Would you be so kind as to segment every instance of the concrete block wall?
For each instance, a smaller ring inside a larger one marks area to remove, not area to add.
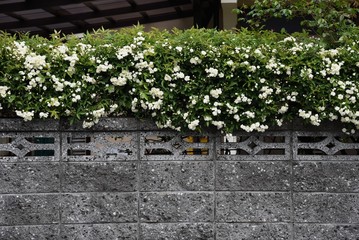
[[[345,136],[334,123],[320,129],[304,127],[297,123],[263,133],[238,133],[228,138],[216,132],[199,133],[181,133],[157,130],[151,122],[142,122],[131,119],[106,118],[91,130],[84,130],[79,126],[70,126],[62,121],[43,121],[27,123],[17,119],[0,119],[0,240],[27,239],[90,240],[134,239],[143,240],[172,239],[208,240],[251,239],[256,240],[359,239],[359,136]],[[188,136],[194,137],[195,143]]]

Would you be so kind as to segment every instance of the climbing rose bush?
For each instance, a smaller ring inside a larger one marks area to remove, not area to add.
[[[347,33],[333,49],[319,39],[302,34],[292,35],[269,32],[256,32],[243,29],[237,32],[197,29],[166,31],[153,30],[145,33],[140,26],[116,31],[99,31],[92,34],[87,34],[81,39],[71,36],[61,37],[55,33],[50,40],[36,36],[11,36],[4,33],[0,34],[0,100],[2,115],[16,115],[27,121],[37,118],[68,118],[72,122],[80,120],[85,128],[92,127],[103,116],[121,116],[153,119],[159,127],[175,129],[179,131],[191,130],[200,131],[208,127],[214,127],[224,132],[228,133],[238,130],[262,132],[274,125],[280,126],[285,122],[295,118],[303,118],[307,123],[317,126],[326,120],[343,122],[349,126],[344,130],[353,132],[359,128],[359,43],[358,34]]]

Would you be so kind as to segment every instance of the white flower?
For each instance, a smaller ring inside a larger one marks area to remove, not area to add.
[[[296,40],[294,37],[290,36],[288,37],[287,37],[282,41],[285,42],[295,42]]]
[[[231,66],[235,63],[231,60],[230,60],[226,62],[227,64],[227,65]]]
[[[72,94],[72,98],[73,96],[72,101],[73,102],[79,102],[77,101],[81,100],[81,96],[77,94]]]
[[[130,54],[132,54],[132,48],[129,46],[125,46],[119,49],[118,50],[116,53],[117,58],[120,60],[124,58]]]
[[[92,111],[92,116],[93,114],[94,118],[99,118],[106,115],[105,109],[103,108],[100,109]]]
[[[196,120],[192,121],[189,125],[188,123],[188,128],[191,130],[195,130],[196,128],[199,124],[199,120]]]
[[[25,59],[24,65],[28,70],[35,69],[42,69],[47,65],[45,60],[46,58],[46,56],[37,55],[34,53],[30,53],[32,54],[27,55]]]
[[[210,116],[204,116],[204,120],[207,121],[207,122],[212,120],[212,117]]]
[[[112,104],[114,105],[110,105],[110,113],[114,112],[118,107],[118,104]]]
[[[332,62],[331,67],[328,73],[334,75],[339,75],[340,73],[340,71],[342,63],[338,64],[337,63],[333,63]]]
[[[60,106],[60,102],[59,102],[58,98],[50,98],[50,100],[47,105],[50,107],[55,106],[55,107]]]
[[[270,96],[273,92],[273,89],[267,86],[264,86],[259,90],[263,93],[259,94],[259,98],[262,99],[264,99],[268,97],[269,94]]]
[[[49,114],[48,112],[44,113],[46,112],[40,112],[39,115],[40,118],[48,118]]]
[[[21,117],[25,120],[23,121],[31,121],[33,119],[34,115],[34,111],[22,111],[16,110],[15,112],[17,116]]]
[[[0,86],[0,96],[4,98],[8,95],[6,94],[9,94],[8,89],[10,88],[6,86]]]
[[[158,97],[156,98],[162,99],[164,94],[165,93],[158,88],[152,87],[150,91],[148,92],[154,97]]]
[[[96,83],[96,80],[92,77],[88,75],[83,75],[82,78],[84,80],[87,82],[94,84]]]
[[[215,98],[218,98],[221,93],[222,95],[222,89],[220,88],[216,89],[210,91],[210,95]]]
[[[255,118],[255,113],[250,111],[247,111],[242,113],[247,116],[249,118]]]
[[[111,69],[114,67],[106,61],[104,64],[99,64],[101,65],[97,66],[96,71],[96,73],[107,72],[107,70]]]
[[[281,107],[278,111],[278,113],[283,114],[288,111],[288,104],[285,104],[285,105]]]
[[[170,77],[167,73],[164,78],[164,80],[169,81],[171,81],[172,80],[171,75]]]
[[[212,115],[215,116],[219,115],[221,112],[221,110],[216,107],[212,107],[211,109],[212,111]]]
[[[179,52],[181,52],[183,48],[179,46],[178,45],[175,49]]]
[[[92,121],[84,121],[83,124],[83,128],[91,128],[95,123]]]
[[[112,77],[110,80],[113,85],[118,86],[122,86],[126,85],[127,81],[126,78],[121,77],[117,78],[116,77]]]
[[[218,128],[216,129],[222,129],[225,125],[226,124],[222,121],[212,121],[212,124]]]
[[[25,57],[26,56],[28,52],[28,48],[25,43],[24,41],[20,42],[14,41],[15,52],[14,52],[17,57],[18,55],[18,58],[23,57]]]
[[[210,102],[210,99],[208,95],[205,95],[203,100],[203,104],[204,103],[206,104]]]
[[[208,75],[206,76],[211,77],[217,77],[218,73],[218,70],[214,68],[210,67],[212,68],[206,69],[205,70]]]

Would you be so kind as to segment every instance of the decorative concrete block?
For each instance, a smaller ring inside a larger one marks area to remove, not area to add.
[[[282,191],[289,190],[290,188],[291,167],[289,162],[275,161],[277,162],[217,162],[216,181],[216,190],[229,190],[233,191],[240,190],[245,190],[258,191],[262,190],[267,191]]]
[[[16,132],[0,132],[0,162],[51,162],[56,162],[60,161],[60,136],[59,132],[24,132],[18,131]]]
[[[217,192],[217,206],[216,210],[217,222],[287,222],[291,220],[290,201],[290,193],[254,193],[232,192]]]
[[[41,226],[11,226],[3,227],[5,226],[0,227],[0,240],[59,240],[59,236],[60,230],[59,225],[45,225]]]
[[[167,239],[176,240],[214,240],[213,231],[213,225],[208,223],[184,223],[166,224],[160,223],[162,224],[141,224],[141,240],[169,240]]]
[[[60,189],[60,168],[58,163],[9,163],[7,164],[0,164],[0,193],[13,193],[17,194],[24,193],[39,193],[43,192],[45,193],[58,192]]]
[[[0,225],[16,225],[31,224],[36,225],[58,223],[60,220],[59,210],[60,206],[59,195],[51,194],[43,194],[39,195],[0,195]]]
[[[359,163],[355,162],[300,162],[295,164],[293,168],[294,178],[294,191],[317,191],[340,192],[359,192]]]
[[[216,240],[227,240],[231,239],[252,240],[291,240],[291,226],[288,224],[258,224],[236,223],[234,224],[217,224],[217,236]]]
[[[327,240],[350,240],[348,239],[354,240],[359,239],[359,225],[351,225],[319,224],[295,224],[294,227],[295,236],[295,240],[306,240],[310,239]]]
[[[143,191],[206,191],[213,190],[214,183],[213,164],[212,162],[187,162],[142,162],[140,169],[140,190]]]
[[[138,160],[137,152],[140,150],[138,148],[137,133],[133,132],[67,132],[62,135],[62,158],[64,161],[75,162],[102,161],[106,162],[111,161],[115,162],[119,161]]]
[[[65,163],[63,169],[64,178],[63,179],[63,190],[67,192],[84,192],[107,191],[111,192],[118,191],[136,191],[137,186],[136,167],[137,167],[135,163],[124,162],[116,163],[110,163]]]
[[[213,221],[213,193],[141,193],[140,206],[140,216],[142,222],[208,222]]]
[[[62,234],[61,239],[64,240],[138,240],[138,228],[137,224],[77,224],[75,225],[64,225],[62,229]]]
[[[87,193],[83,194],[64,194],[62,202],[62,221],[65,223],[93,223],[110,222],[114,223],[127,222],[137,222],[137,194],[133,193]]]
[[[298,193],[293,195],[294,201],[294,216],[296,222],[306,222],[329,223],[352,223],[359,224],[359,194],[334,194],[320,193],[316,194],[312,193]]]

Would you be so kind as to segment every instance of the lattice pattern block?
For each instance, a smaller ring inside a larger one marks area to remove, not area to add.
[[[208,135],[203,136],[198,134],[188,135],[182,135],[176,132],[142,132],[141,135],[141,159],[148,160],[213,160],[213,150],[214,136]]]
[[[289,160],[290,148],[290,132],[266,132],[264,133],[241,133],[235,134],[231,136],[220,136],[217,140],[217,154],[219,160]]]
[[[12,162],[13,161],[59,161],[60,148],[59,133],[30,133],[20,132],[18,133],[0,133],[0,161]]]
[[[350,135],[350,136],[338,133],[324,132],[294,132],[293,138],[293,142],[294,160],[299,160],[359,160],[359,135]]]
[[[62,142],[63,150],[62,150],[65,161],[105,161],[114,160],[112,161],[121,160],[136,160],[138,150],[136,133],[125,132],[104,132],[100,133],[64,133]]]

